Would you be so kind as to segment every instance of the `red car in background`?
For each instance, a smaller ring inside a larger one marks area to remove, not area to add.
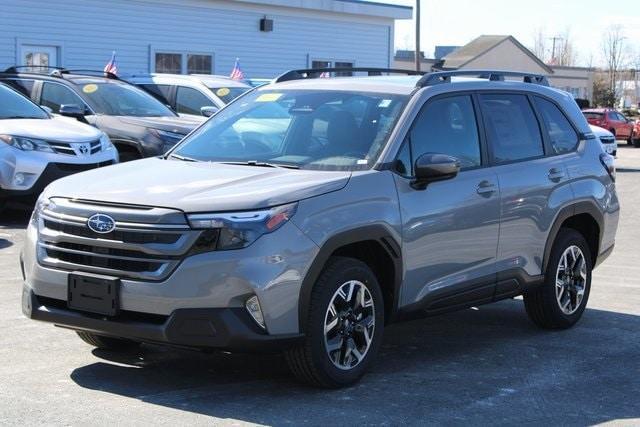
[[[634,129],[632,139],[634,146],[639,147],[640,147],[640,119],[636,119],[634,126]]]
[[[615,135],[617,140],[625,140],[630,144],[632,143],[634,137],[639,137],[638,134],[634,134],[634,122],[628,119],[622,114],[614,109],[606,108],[600,108],[598,109],[587,109],[582,111],[588,122],[593,125],[601,127],[609,131]]]

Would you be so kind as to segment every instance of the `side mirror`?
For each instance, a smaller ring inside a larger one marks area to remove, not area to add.
[[[64,104],[60,106],[59,113],[60,115],[80,119],[84,117],[85,113],[84,109],[79,106],[80,105],[74,104]]]
[[[42,105],[39,107],[42,109],[50,115],[53,114],[53,110],[50,107]]]
[[[200,110],[201,114],[206,117],[210,117],[219,111],[219,108],[212,106],[202,106]]]
[[[445,180],[453,178],[457,175],[460,169],[460,163],[456,158],[448,155],[435,153],[426,153],[416,159],[414,168],[415,176],[412,186],[417,189],[424,189],[428,183],[432,182]]]

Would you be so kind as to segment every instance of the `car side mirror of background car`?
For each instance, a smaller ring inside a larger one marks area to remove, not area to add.
[[[202,106],[200,110],[202,115],[206,117],[210,117],[219,111],[219,108],[212,106]]]
[[[83,108],[76,104],[62,104],[59,110],[59,114],[63,116],[77,118],[75,119],[80,119],[84,118],[85,112]]]
[[[453,178],[457,175],[460,169],[460,164],[457,158],[448,155],[435,153],[426,153],[416,158],[414,169],[415,173],[415,177],[412,183],[412,187],[419,189],[424,189],[428,184],[432,182],[445,180]]]

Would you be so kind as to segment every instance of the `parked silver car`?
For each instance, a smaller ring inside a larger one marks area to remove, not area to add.
[[[296,376],[320,387],[340,387],[356,382],[373,362],[387,324],[421,315],[432,315],[523,295],[526,311],[535,324],[548,329],[570,328],[581,318],[589,297],[592,271],[614,248],[619,213],[613,158],[605,153],[570,94],[549,87],[545,76],[499,71],[456,71],[404,77],[307,78],[318,70],[293,71],[227,105],[165,156],[112,167],[107,177],[95,171],[62,179],[49,186],[40,199],[28,229],[22,260],[24,276],[23,311],[28,317],[75,329],[83,340],[98,347],[117,349],[149,342],[210,349],[283,351]]]
[[[93,127],[69,118],[53,116],[22,95],[0,83],[0,208],[9,202],[34,202],[46,185],[57,179],[70,174],[116,163],[118,162],[118,154],[106,134]]]

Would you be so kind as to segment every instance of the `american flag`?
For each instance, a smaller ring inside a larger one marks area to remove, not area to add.
[[[110,60],[105,66],[103,71],[106,73],[110,73],[114,75],[117,75],[117,69],[116,60],[115,55],[116,57],[116,52],[114,51]]]
[[[233,69],[230,75],[231,80],[236,80],[241,81],[239,80],[244,80],[245,76],[240,67],[239,60],[239,58],[237,58]]]

